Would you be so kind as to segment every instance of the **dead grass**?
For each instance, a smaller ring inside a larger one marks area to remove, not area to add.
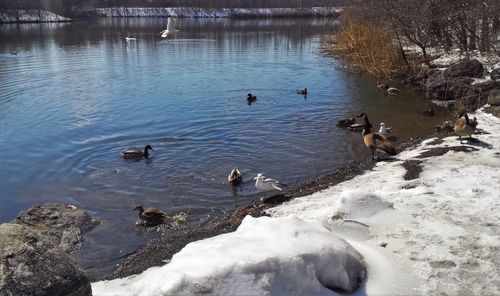
[[[331,51],[334,55],[338,55],[348,60],[349,64],[357,71],[383,77],[393,77],[395,73],[402,73],[404,66],[403,60],[398,53],[398,47],[394,44],[391,32],[388,28],[380,26],[375,26],[362,18],[353,10],[345,9],[341,16],[341,27],[336,35],[329,41],[334,44]]]

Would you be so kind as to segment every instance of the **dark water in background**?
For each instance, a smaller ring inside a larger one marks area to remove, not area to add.
[[[370,154],[362,143],[360,133],[336,128],[336,120],[367,111],[375,126],[381,121],[392,127],[401,139],[425,133],[440,117],[429,120],[417,112],[429,108],[429,102],[408,90],[397,96],[386,96],[376,91],[374,80],[345,73],[339,69],[336,61],[322,55],[320,38],[334,29],[334,19],[227,20],[180,19],[175,26],[181,31],[167,44],[158,34],[167,26],[163,19],[109,19],[89,23],[0,25],[0,212],[0,223],[13,219],[19,210],[48,201],[71,203],[86,210],[93,216],[102,220],[103,224],[90,233],[85,245],[88,267],[109,271],[118,263],[111,260],[141,245],[154,234],[138,231],[134,226],[137,214],[131,211],[136,204],[158,207],[166,211],[189,210],[191,223],[209,215],[222,215],[258,197],[250,178],[260,172],[292,185],[303,183],[344,165],[353,160],[368,158]],[[124,147],[153,145],[155,155],[148,161],[126,162],[118,154]],[[227,173],[236,166],[244,173],[245,182],[237,191],[226,184]],[[250,91],[258,96],[257,102],[248,107],[245,96]],[[306,86],[310,90],[307,99],[295,94],[295,89]],[[124,36],[137,37],[137,42],[125,42]],[[19,55],[9,55],[11,50],[17,50]]]

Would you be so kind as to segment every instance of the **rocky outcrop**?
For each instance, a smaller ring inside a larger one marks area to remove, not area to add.
[[[94,227],[98,223],[91,219],[91,218],[86,212],[71,205],[67,205],[59,203],[46,203],[48,204],[39,205],[26,210],[21,211],[17,216],[13,223],[22,224],[28,226],[49,238],[51,243],[55,246],[61,247],[63,251],[68,252],[72,251],[75,246],[81,241],[82,234]]]
[[[444,70],[424,68],[415,76],[410,78],[405,82],[415,85],[425,92],[426,97],[439,106],[447,108],[452,107],[462,110],[474,111],[486,103],[491,92],[500,89],[500,81],[489,80],[479,83],[476,78],[480,78],[484,77],[485,68],[478,60],[464,60]]]
[[[0,23],[11,23],[34,22],[64,22],[71,21],[71,19],[54,13],[49,11],[41,10],[33,10],[11,9],[7,9],[5,10],[0,10]]]
[[[62,249],[54,245],[50,238],[43,235],[32,228],[21,224],[7,223],[0,225],[0,295],[33,296],[57,296],[61,295],[76,296],[85,296],[92,295],[90,281],[85,275],[82,269],[78,267]]]

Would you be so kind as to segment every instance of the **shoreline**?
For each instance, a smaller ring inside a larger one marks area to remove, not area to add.
[[[291,200],[313,194],[357,177],[371,170],[376,166],[377,162],[371,160],[353,161],[349,164],[308,182],[290,188],[282,193],[270,196],[263,201],[257,199],[245,206],[241,207],[225,217],[220,219],[214,219],[174,229],[164,226],[157,226],[150,230],[161,232],[161,237],[153,239],[140,248],[124,257],[119,268],[109,275],[94,280],[110,280],[124,277],[140,273],[151,267],[164,265],[178,252],[188,244],[192,242],[235,231],[247,215],[257,218],[258,217],[267,216],[266,211]],[[397,145],[399,153],[417,147],[422,141],[433,138],[441,139],[450,135],[446,133],[430,131],[426,135],[414,137]],[[362,141],[360,136],[360,145]]]

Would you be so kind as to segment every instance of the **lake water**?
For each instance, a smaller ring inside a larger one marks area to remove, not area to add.
[[[393,127],[400,139],[426,133],[432,125],[440,120],[440,116],[430,119],[418,113],[431,107],[419,94],[404,89],[400,96],[388,96],[377,92],[374,79],[346,73],[337,61],[324,55],[321,39],[336,28],[334,19],[281,19],[271,20],[179,19],[175,26],[181,31],[166,42],[158,33],[167,26],[164,19],[107,19],[87,23],[2,25],[0,29],[0,161],[0,222],[8,222],[23,208],[50,201],[71,203],[86,210],[103,223],[89,234],[86,242],[88,269],[106,272],[115,267],[113,259],[143,244],[155,234],[142,231],[134,226],[137,216],[132,210],[136,204],[161,208],[166,211],[189,211],[189,221],[193,223],[210,215],[220,216],[259,197],[250,178],[261,172],[290,185],[304,183],[355,160],[370,158],[370,153],[364,146],[359,132],[353,132],[335,127],[336,120],[367,112],[375,125],[382,121]],[[146,161],[130,162],[120,158],[120,151],[131,146],[143,147],[148,143],[154,148],[153,157]],[[244,184],[236,189],[226,184],[227,173],[236,166],[244,173]],[[258,96],[257,102],[249,106],[245,98],[250,91]],[[296,95],[295,90],[305,87],[310,91],[307,98]],[[126,36],[138,38],[130,42],[124,41]],[[18,55],[9,54],[17,49]]]

